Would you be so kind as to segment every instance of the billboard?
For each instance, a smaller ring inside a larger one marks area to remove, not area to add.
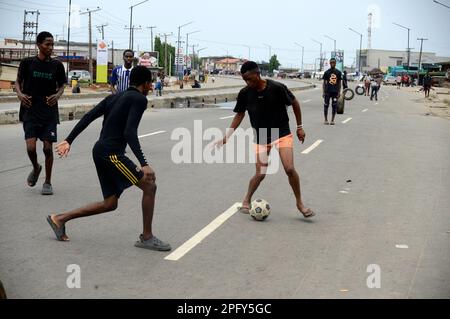
[[[344,51],[340,51],[334,52],[334,50],[331,54],[331,57],[336,59],[336,68],[342,72],[344,69]]]
[[[99,40],[97,44],[97,63],[96,82],[99,83],[107,83],[108,71],[108,46],[105,40]]]
[[[145,66],[149,68],[157,68],[159,65],[159,52],[156,51],[152,52],[143,52],[139,58],[139,65]]]

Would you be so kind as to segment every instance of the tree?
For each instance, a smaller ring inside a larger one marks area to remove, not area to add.
[[[274,70],[278,70],[281,64],[278,60],[277,57],[277,55],[273,55],[270,59],[269,64],[269,72],[272,73],[273,73]]]
[[[161,41],[160,37],[156,37],[155,39],[154,48],[155,51],[159,52],[159,66],[163,68],[165,68],[165,54],[166,44]],[[175,64],[175,47],[169,44],[167,44],[167,59],[168,63],[167,68],[167,72],[169,72],[170,68],[169,66]],[[174,71],[172,66],[172,74],[170,75],[173,75]]]

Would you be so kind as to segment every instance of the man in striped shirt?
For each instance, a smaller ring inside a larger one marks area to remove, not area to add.
[[[110,87],[113,94],[121,93],[127,90],[129,86],[130,80],[130,74],[133,67],[132,65],[134,57],[134,52],[131,50],[125,50],[123,55],[124,65],[118,66],[112,70],[111,82]]]

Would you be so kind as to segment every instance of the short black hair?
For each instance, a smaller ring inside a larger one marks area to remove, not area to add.
[[[256,62],[252,61],[246,61],[242,66],[240,71],[242,75],[243,75],[249,71],[255,71],[259,72],[259,68]]]
[[[147,67],[143,66],[136,66],[136,67],[132,69],[130,76],[130,86],[138,87],[139,86],[147,82],[152,82],[152,74],[150,70]]]
[[[124,51],[123,56],[124,58],[126,54],[126,53],[131,52],[133,55],[134,57],[134,51],[130,49],[128,49]]]
[[[335,62],[338,61],[334,58],[331,58],[330,61],[331,62]]]
[[[44,42],[45,40],[45,39],[49,38],[53,38],[53,36],[50,32],[44,31],[43,31],[39,33],[36,39],[37,44],[40,44]]]

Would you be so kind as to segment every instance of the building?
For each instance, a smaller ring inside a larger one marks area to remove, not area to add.
[[[407,65],[408,59],[408,53],[405,51],[381,50],[371,49],[361,50],[362,72],[368,72],[376,68],[380,69],[385,72],[391,67]],[[426,52],[422,52],[421,63],[424,64],[435,64],[441,61],[450,60],[450,58],[437,56],[436,53]],[[410,66],[415,67],[419,67],[420,52],[410,52]],[[357,67],[359,64],[360,51],[358,49],[356,53],[357,59]]]

